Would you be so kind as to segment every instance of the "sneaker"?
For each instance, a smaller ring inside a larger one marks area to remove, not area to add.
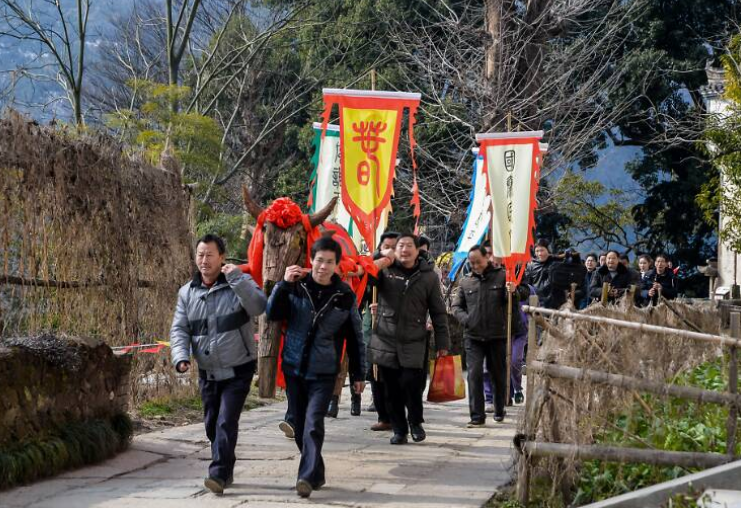
[[[400,445],[407,444],[408,440],[407,435],[403,434],[394,434],[390,439],[390,444],[395,445]]]
[[[522,404],[524,401],[524,395],[521,391],[517,391],[514,395],[514,400],[515,404]]]
[[[327,481],[323,480],[314,485],[312,489],[317,491],[321,489],[326,483],[326,482]]]
[[[486,405],[485,410],[486,413],[493,413],[495,412],[495,408],[493,404],[492,405],[491,403]]]
[[[472,420],[467,423],[466,427],[469,428],[480,428],[485,426],[485,421],[482,421]]]
[[[209,477],[204,480],[204,486],[213,493],[219,496],[223,494],[225,485],[224,481],[218,478],[214,477]]]
[[[309,498],[313,490],[312,485],[308,481],[303,479],[299,479],[296,484],[296,490],[298,495],[303,498]]]
[[[392,430],[392,426],[390,423],[384,422],[376,422],[378,423],[372,425],[370,428],[373,431],[387,431]]]
[[[294,429],[292,424],[286,421],[281,421],[279,424],[279,428],[284,434],[286,438],[290,439],[294,439],[295,437]]]
[[[410,424],[410,429],[413,441],[418,442],[424,441],[426,438],[426,433],[421,424],[413,425],[415,424]]]

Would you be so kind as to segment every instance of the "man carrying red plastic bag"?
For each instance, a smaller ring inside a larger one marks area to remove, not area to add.
[[[439,357],[446,356],[449,343],[446,308],[441,294],[439,280],[431,265],[419,255],[419,238],[412,234],[406,233],[399,236],[396,245],[393,265],[380,271],[374,283],[378,289],[378,304],[373,306],[376,318],[368,353],[372,363],[378,366],[379,379],[384,383],[393,433],[389,443],[396,445],[406,444],[410,433],[414,442],[424,441],[426,433],[422,425],[424,421],[422,400],[426,379],[426,356],[428,345],[427,316],[429,312],[435,334],[435,343]]]

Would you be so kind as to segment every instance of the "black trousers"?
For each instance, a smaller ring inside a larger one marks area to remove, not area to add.
[[[425,386],[425,369],[401,368],[397,369],[379,366],[382,381],[385,385],[385,396],[387,401],[393,433],[405,435],[409,433],[409,424],[418,425],[424,422],[422,397]]]
[[[288,401],[292,411],[295,439],[296,444],[301,453],[301,457],[299,465],[298,478],[305,480],[315,487],[325,481],[325,466],[321,453],[325,435],[324,419],[332,396],[336,380],[336,376],[318,380],[307,380],[298,376],[285,375]]]
[[[371,364],[366,377],[370,381],[373,403],[377,413],[377,421],[383,423],[391,423],[387,401],[385,394],[385,384],[380,380],[375,379],[373,375],[373,369]]]
[[[483,378],[483,366],[485,361],[491,381],[494,397],[495,416],[504,416],[505,406],[506,376],[506,358],[507,340],[480,341],[467,339],[465,343],[467,362],[470,420],[484,422],[486,417]]]
[[[205,371],[200,371],[199,384],[204,411],[204,420],[207,437],[211,443],[212,461],[209,466],[209,476],[225,481],[233,476],[234,465],[236,461],[235,448],[237,443],[239,419],[247,396],[249,392],[257,363],[253,361],[235,368],[235,377],[223,381],[207,380]]]

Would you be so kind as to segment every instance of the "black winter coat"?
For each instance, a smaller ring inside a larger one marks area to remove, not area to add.
[[[347,345],[346,349],[349,360],[349,370],[352,381],[360,381],[364,379],[365,365],[362,325],[357,308],[355,295],[349,286],[333,274],[331,285],[321,287],[312,281],[310,274],[307,279],[295,282],[280,281],[274,288],[268,301],[267,310],[267,318],[272,321],[287,321],[282,357],[284,373],[309,379],[315,379],[321,377],[334,376],[339,372],[343,343]],[[318,289],[325,291],[327,296],[319,308],[315,307],[314,300]]]
[[[537,295],[541,303],[547,300],[550,295],[550,269],[554,263],[559,262],[553,256],[549,256],[544,262],[534,260],[527,264],[524,276],[524,282],[534,287]]]
[[[429,334],[426,328],[427,316],[429,314],[433,325],[437,350],[448,349],[450,343],[446,307],[441,293],[439,279],[432,265],[420,257],[412,270],[404,269],[398,261],[391,266],[379,272],[378,278],[375,282],[378,288],[378,305],[375,324],[368,350],[369,362],[391,368],[423,368]]]
[[[606,264],[597,269],[593,276],[590,291],[590,296],[594,299],[599,300],[601,299],[603,283],[607,282],[611,285],[611,289],[615,289],[619,291],[618,297],[608,297],[608,301],[612,302],[623,295],[624,292],[631,286],[633,279],[631,272],[622,264],[618,262],[617,273],[612,279]]]
[[[652,301],[654,304],[658,303],[658,294],[655,294],[653,298],[649,297],[648,292],[652,287],[654,282],[659,282],[662,287],[661,295],[667,299],[675,299],[678,293],[677,280],[672,270],[667,268],[660,276],[655,269],[649,270],[643,279],[642,284],[641,296],[645,303]]]
[[[507,339],[507,309],[506,274],[504,269],[489,265],[481,275],[472,272],[461,279],[452,309],[455,316],[464,327],[464,339],[468,339],[484,341]],[[519,313],[519,302],[528,298],[530,293],[527,285],[519,285],[513,296],[512,337],[520,335],[524,332]]]

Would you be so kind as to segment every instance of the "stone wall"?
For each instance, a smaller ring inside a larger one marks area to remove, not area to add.
[[[130,357],[116,357],[109,347],[100,340],[52,336],[48,334],[34,337],[3,339],[0,343],[0,450],[9,444],[44,436],[48,432],[62,427],[67,423],[98,419],[106,420],[127,411],[130,367]]]

